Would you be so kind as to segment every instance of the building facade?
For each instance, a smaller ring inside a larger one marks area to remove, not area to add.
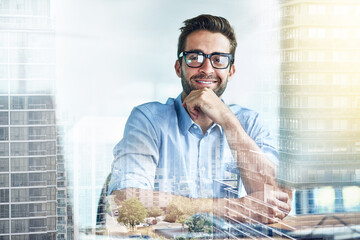
[[[63,202],[57,190],[57,177],[61,185],[60,172],[57,176],[57,130],[55,114],[54,92],[55,80],[55,44],[53,20],[51,13],[51,0],[5,0],[0,2],[0,180],[0,240],[57,239],[57,211],[59,212]],[[65,222],[59,217],[58,229]]]
[[[319,212],[315,208],[314,197],[312,189],[322,186],[333,186],[335,197],[335,211],[342,211],[342,187],[348,185],[355,185],[359,183],[360,177],[360,87],[360,48],[360,6],[359,1],[349,0],[285,0],[280,3],[280,16],[281,20],[280,31],[281,56],[280,97],[280,159],[281,163],[280,172],[280,178],[286,183],[299,189],[296,194],[297,199],[296,212],[301,213]]]

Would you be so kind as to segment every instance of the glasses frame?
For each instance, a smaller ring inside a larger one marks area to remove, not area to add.
[[[187,55],[192,53],[196,53],[205,57],[203,61],[198,67],[190,66],[184,61],[187,67],[192,68],[199,68],[203,65],[207,58],[209,59],[211,64],[214,69],[227,69],[231,63],[232,65],[233,63],[233,55],[229,53],[220,53],[216,52],[211,54],[206,54],[200,51],[184,51],[180,53],[178,57],[181,64],[181,58],[184,57],[184,59],[185,59]],[[214,66],[212,61],[211,58],[211,57],[215,55],[220,55],[225,56],[229,58],[229,61],[226,67],[221,68],[217,67]]]

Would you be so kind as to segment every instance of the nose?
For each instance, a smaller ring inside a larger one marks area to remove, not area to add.
[[[212,67],[211,60],[208,58],[206,58],[203,64],[200,68],[200,71],[203,72],[207,74],[213,73],[214,72],[214,68]]]

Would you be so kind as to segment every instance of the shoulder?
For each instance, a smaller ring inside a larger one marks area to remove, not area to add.
[[[151,102],[145,103],[135,107],[132,112],[132,114],[142,114],[152,122],[162,122],[170,117],[172,117],[176,114],[175,109],[174,103],[174,99],[171,98],[170,97],[166,103],[155,102]]]
[[[254,138],[255,138],[257,134],[259,134],[264,131],[269,131],[269,129],[267,125],[261,115],[257,112],[253,110],[237,105],[230,105],[229,107],[235,115],[238,118],[244,129],[248,134]]]
[[[232,104],[230,105],[229,106],[230,110],[236,115],[239,120],[254,120],[259,117],[259,113],[255,111],[241,106],[236,104]]]

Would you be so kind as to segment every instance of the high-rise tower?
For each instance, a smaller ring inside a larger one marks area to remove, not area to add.
[[[55,116],[54,92],[55,80],[55,49],[54,30],[50,7],[50,0],[6,0],[0,2],[0,157],[0,239],[56,239],[57,229],[56,230],[57,189],[56,185],[57,131]]]
[[[318,212],[314,207],[311,189],[320,186],[335,186],[336,203],[335,210],[341,210],[342,205],[341,187],[345,185],[353,185],[360,180],[360,83],[360,6],[359,1],[349,0],[283,0],[281,4],[281,77],[280,100],[280,159],[282,164],[280,168],[280,178],[286,182],[298,187],[307,187],[308,191],[297,191],[297,213]]]

